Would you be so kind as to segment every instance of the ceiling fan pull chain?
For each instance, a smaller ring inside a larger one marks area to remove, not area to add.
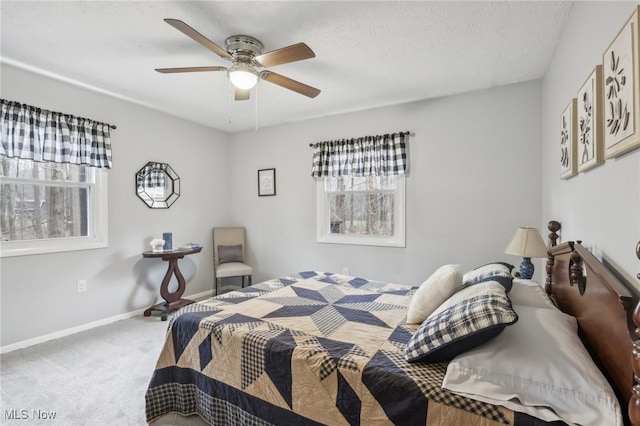
[[[228,84],[228,94],[227,98],[228,104],[227,110],[228,112],[228,123],[229,125],[233,124],[233,122],[231,112],[231,104],[232,106],[231,97],[231,93],[235,93],[235,88],[229,79]]]
[[[255,88],[255,129],[256,133],[258,129],[258,94],[259,90],[258,86],[260,85],[256,85]]]

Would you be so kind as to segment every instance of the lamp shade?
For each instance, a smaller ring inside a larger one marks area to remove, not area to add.
[[[508,254],[520,256],[527,258],[542,258],[547,257],[547,249],[538,230],[535,228],[531,228],[519,227],[514,234],[511,240],[505,249],[505,253]]]

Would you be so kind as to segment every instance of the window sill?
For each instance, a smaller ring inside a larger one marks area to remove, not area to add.
[[[400,238],[370,236],[350,235],[342,235],[332,234],[330,235],[317,236],[317,243],[343,244],[354,245],[377,246],[384,247],[406,247],[405,241],[398,239]]]
[[[86,238],[63,238],[58,240],[24,241],[4,241],[0,243],[0,258],[51,253],[95,249],[108,247],[108,241],[97,240]]]

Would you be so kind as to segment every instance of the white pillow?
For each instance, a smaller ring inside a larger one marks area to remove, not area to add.
[[[514,306],[528,306],[533,307],[557,309],[553,302],[549,297],[541,286],[536,281],[517,279],[513,280],[512,288],[508,296]]]
[[[515,411],[524,412],[546,421],[561,420],[571,424],[621,426],[623,421],[618,401],[610,385],[598,369],[577,335],[576,319],[557,310],[518,306],[517,310],[519,321],[507,328],[493,340],[459,355],[449,363],[443,383],[443,388],[474,399],[506,407]]]
[[[412,324],[420,324],[445,301],[452,295],[462,288],[462,275],[459,269],[460,265],[449,264],[440,267],[421,285],[414,295],[409,306],[407,316],[407,323]]]

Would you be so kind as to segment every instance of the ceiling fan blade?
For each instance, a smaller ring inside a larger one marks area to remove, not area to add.
[[[180,31],[205,47],[218,55],[223,58],[228,59],[232,59],[232,57],[226,50],[219,46],[185,23],[180,20],[167,18],[163,20]]]
[[[260,73],[260,77],[264,80],[296,92],[311,98],[315,98],[321,91],[320,90],[297,81],[273,72],[265,70]]]
[[[235,88],[235,99],[236,101],[240,101],[249,100],[250,96],[250,89],[243,89]]]
[[[224,71],[228,68],[219,66],[204,66],[200,67],[190,67],[168,68],[156,68],[155,71],[162,73],[173,73],[196,72],[219,71]]]
[[[293,45],[265,53],[254,57],[254,60],[259,63],[263,67],[269,67],[282,64],[298,61],[315,57],[314,52],[304,43],[298,43]]]

